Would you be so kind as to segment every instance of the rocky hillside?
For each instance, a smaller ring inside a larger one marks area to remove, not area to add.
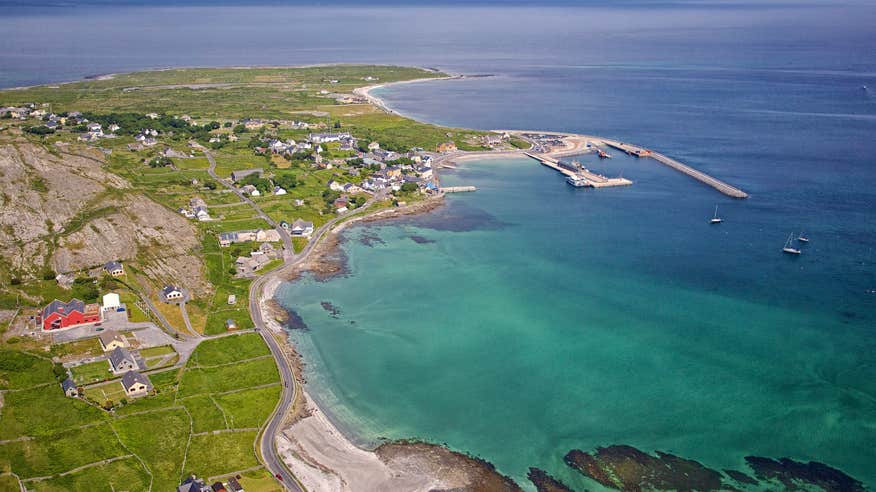
[[[88,149],[57,147],[49,151],[22,138],[13,137],[0,142],[0,251],[5,261],[0,267],[7,275],[25,279],[44,274],[50,268],[57,273],[88,269],[118,258],[134,264],[156,283],[175,282],[188,286],[198,295],[210,290],[204,278],[202,262],[196,253],[199,246],[198,231],[186,219],[143,195],[132,191],[124,179],[103,169],[102,154]]]

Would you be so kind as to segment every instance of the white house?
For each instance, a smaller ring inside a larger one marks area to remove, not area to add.
[[[334,180],[329,180],[328,185],[329,189],[335,191],[343,191],[344,187],[344,185]]]
[[[274,195],[283,195],[287,194],[286,190],[281,187],[277,186],[275,186],[274,191]]]
[[[172,285],[168,285],[163,288],[161,292],[162,296],[165,301],[169,301],[178,300],[183,298],[183,294],[182,290]]]
[[[104,311],[111,310],[117,310],[121,306],[120,301],[120,296],[116,293],[108,293],[103,296],[102,301],[102,308]]]
[[[309,236],[313,233],[314,229],[313,222],[305,221],[300,218],[293,222],[290,229],[290,234],[294,236]]]

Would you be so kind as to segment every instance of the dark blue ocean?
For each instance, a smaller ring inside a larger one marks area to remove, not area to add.
[[[477,185],[479,192],[448,197],[447,206],[427,216],[348,230],[344,246],[351,274],[325,283],[307,280],[284,286],[279,298],[312,328],[292,335],[308,361],[308,379],[339,424],[364,444],[383,438],[421,437],[482,456],[523,484],[528,466],[542,467],[580,490],[594,486],[561,463],[565,451],[620,443],[676,453],[714,467],[744,469],[743,457],[750,454],[827,462],[872,486],[876,483],[876,99],[876,7],[869,2],[637,2],[548,5],[311,6],[3,7],[4,36],[0,37],[0,84],[5,87],[69,80],[95,74],[172,66],[282,65],[341,62],[410,64],[483,77],[396,86],[378,92],[392,107],[415,118],[446,125],[493,129],[546,129],[606,136],[659,150],[747,191],[751,198],[735,201],[655,162],[619,156],[607,161],[581,157],[590,168],[634,180],[632,188],[574,191],[552,172],[526,160],[470,162],[442,176],[446,183]],[[780,253],[787,236],[802,233],[812,239],[798,258]],[[725,223],[707,225],[716,204]],[[343,313],[336,318],[321,308],[328,300]]]

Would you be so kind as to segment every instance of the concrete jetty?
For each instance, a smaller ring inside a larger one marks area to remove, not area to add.
[[[705,184],[730,197],[743,199],[749,196],[747,193],[705,173],[699,171],[676,160],[659,153],[637,146],[611,140],[601,139],[604,144],[622,151],[630,155],[638,157],[650,157],[665,165],[683,173]]]
[[[478,189],[474,186],[457,186],[453,187],[441,187],[439,191],[446,193],[471,192],[473,192]]]
[[[597,188],[619,186],[625,186],[632,185],[632,181],[621,177],[613,178],[606,177],[593,172],[583,167],[575,170],[565,167],[557,160],[547,155],[524,152],[525,155],[540,162],[540,163],[565,175],[576,178],[584,179],[589,187]]]

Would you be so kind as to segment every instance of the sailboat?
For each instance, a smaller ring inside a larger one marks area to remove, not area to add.
[[[797,238],[797,242],[798,241],[802,243],[809,243],[809,239],[801,232]]]
[[[793,237],[793,233],[789,235],[789,236],[782,251],[787,254],[800,255],[801,251],[798,249],[791,247],[791,242]]]
[[[722,222],[723,220],[719,217],[717,215],[717,205],[716,205],[713,218],[711,219],[709,223],[712,224],[718,224]]]

